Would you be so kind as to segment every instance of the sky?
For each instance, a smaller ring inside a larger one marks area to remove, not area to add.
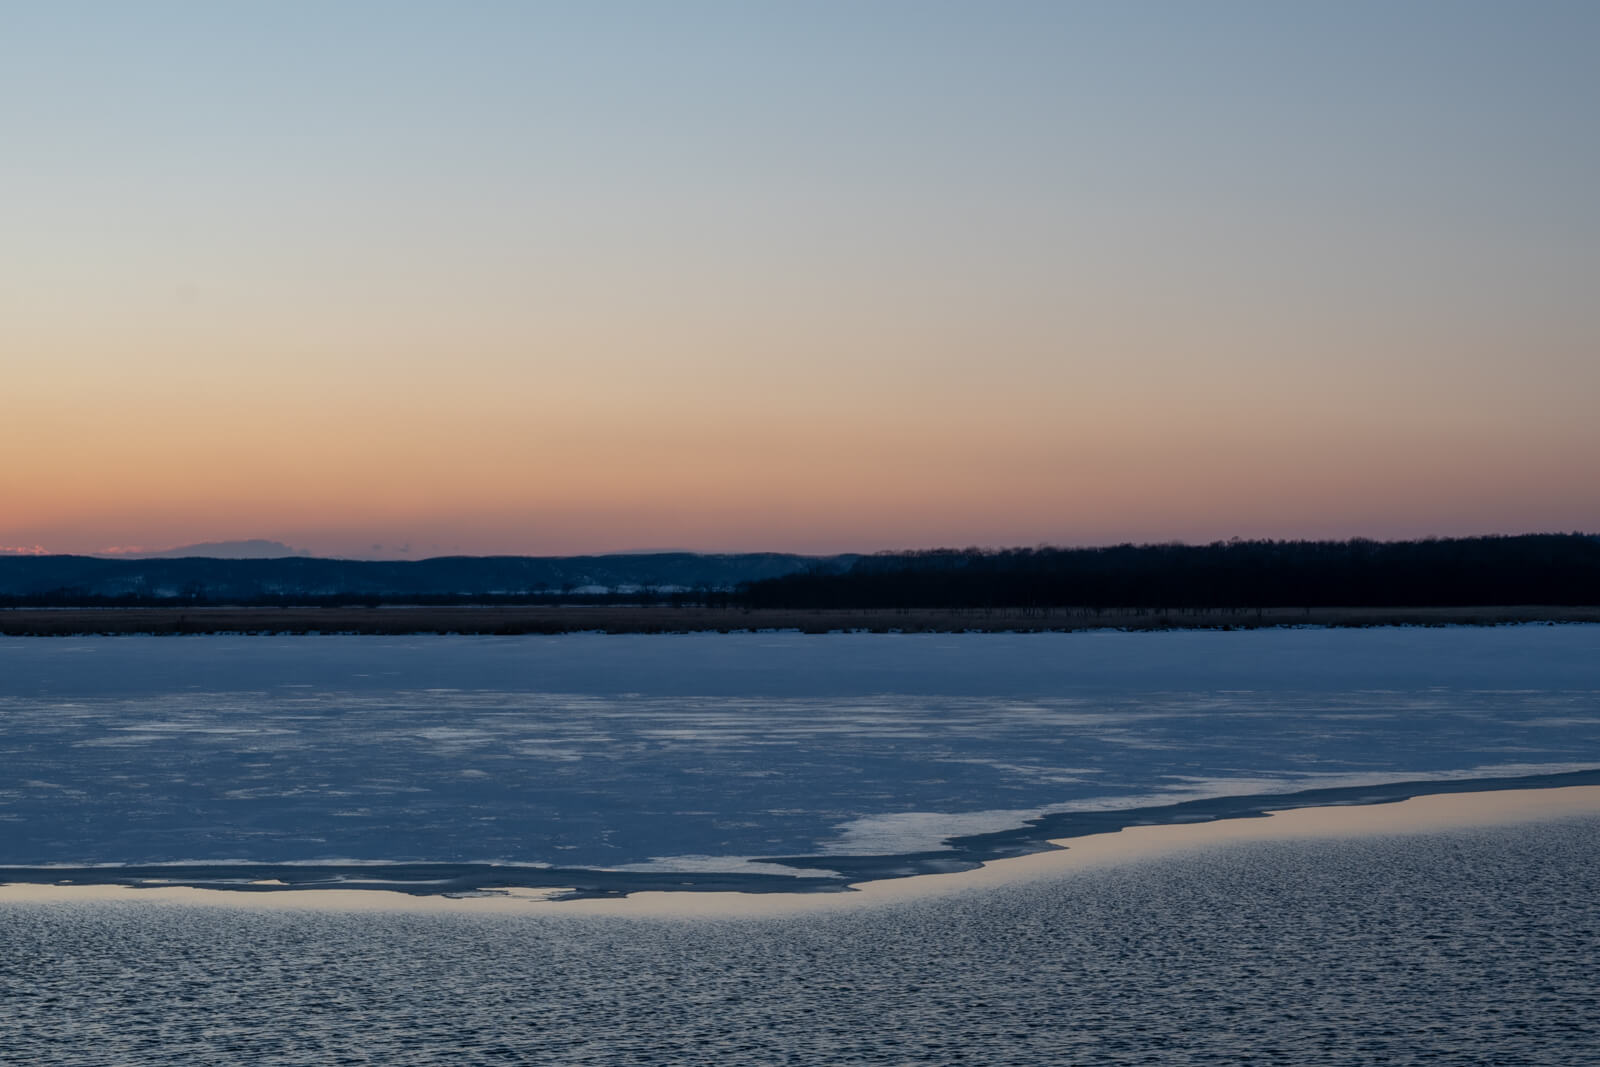
[[[262,537],[325,555],[562,554],[660,548],[826,552],[940,546],[1363,536],[1384,538],[1600,528],[1600,5],[1584,2],[834,2],[42,2],[0,3],[0,551],[110,552]]]

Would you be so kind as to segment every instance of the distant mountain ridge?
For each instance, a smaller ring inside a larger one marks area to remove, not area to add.
[[[311,553],[302,549],[297,549],[278,541],[262,539],[251,539],[237,541],[205,542],[157,551],[121,551],[96,554],[96,558],[129,559],[168,559],[191,558],[233,559],[272,559],[292,557],[311,557]]]
[[[0,597],[44,604],[110,600],[173,600],[246,603],[335,598],[366,598],[395,602],[406,598],[507,597],[559,598],[660,591],[727,591],[745,583],[816,570],[846,570],[860,557],[852,555],[817,557],[778,553],[704,554],[686,552],[562,557],[440,557],[417,561],[364,561],[295,556],[271,558],[164,557],[129,559],[61,555],[0,557]]]

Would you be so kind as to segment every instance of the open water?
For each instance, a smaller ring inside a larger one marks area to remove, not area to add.
[[[955,896],[795,917],[707,920],[287,911],[130,904],[0,905],[0,1062],[68,1067],[183,1063],[452,1065],[495,1064],[1008,1064],[1559,1065],[1586,1067],[1600,1061],[1600,819],[1404,837],[1229,846]]]

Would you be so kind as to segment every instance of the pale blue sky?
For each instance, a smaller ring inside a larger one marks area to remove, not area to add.
[[[78,445],[0,481],[17,508],[0,519],[0,543],[72,547],[267,536],[330,551],[451,535],[467,551],[547,551],[667,543],[707,547],[875,548],[890,544],[1481,532],[1600,525],[1594,398],[1600,394],[1600,5],[1588,3],[187,3],[0,3],[0,356],[23,416],[0,434],[7,451],[102,432],[126,443],[108,467]]]

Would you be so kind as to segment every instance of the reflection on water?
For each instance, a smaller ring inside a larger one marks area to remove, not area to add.
[[[1224,848],[979,892],[784,919],[690,920],[598,918],[558,913],[528,917],[264,911],[106,904],[17,904],[0,907],[0,1024],[15,1062],[47,1064],[194,1062],[809,1064],[828,1063],[1499,1064],[1590,1065],[1600,1060],[1600,991],[1592,972],[1600,947],[1600,820],[1584,819],[1509,829]]]

